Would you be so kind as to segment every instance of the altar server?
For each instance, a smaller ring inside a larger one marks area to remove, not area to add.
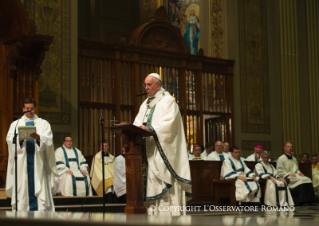
[[[104,171],[105,202],[108,203],[112,203],[114,202],[113,197],[113,188],[114,180],[113,176],[114,162],[114,157],[113,155],[109,153],[109,146],[108,142],[104,141],[103,144],[103,148],[101,144],[101,149],[103,149],[96,154],[93,159],[92,162],[91,170],[92,186],[98,195],[103,196],[103,186],[102,179],[103,181],[102,174],[103,171],[102,166],[102,155],[104,158]]]
[[[269,163],[269,152],[267,151],[263,151],[261,155],[262,161],[256,164],[255,167],[255,174],[261,178],[263,179],[267,179],[265,193],[264,202],[266,205],[273,206],[293,206],[294,204],[288,187],[285,180],[280,177],[277,173],[277,170],[273,167],[271,163]]]
[[[288,186],[291,192],[293,199],[295,205],[312,204],[315,200],[315,196],[313,186],[311,179],[303,175],[303,173],[299,171],[299,167],[295,157],[292,156],[293,145],[289,140],[284,146],[285,154],[279,157],[277,161],[277,170],[280,177],[285,178],[289,178],[290,182]]]
[[[118,156],[114,159],[114,191],[119,200],[120,203],[126,203],[126,177],[125,154],[125,149],[123,146],[122,150],[122,154]]]
[[[90,178],[88,172],[88,165],[85,159],[80,150],[72,146],[72,138],[69,136],[65,136],[63,139],[63,146],[56,149],[55,153],[57,169],[59,175],[58,190],[57,192],[62,194],[62,196],[92,196],[92,193],[90,183]]]
[[[235,187],[236,185],[236,191],[235,196],[237,201],[242,202],[259,202],[260,198],[260,186],[256,179],[255,175],[246,165],[240,158],[240,151],[238,147],[235,146],[230,149],[231,157],[225,160],[223,163],[221,171],[221,179],[236,179]]]

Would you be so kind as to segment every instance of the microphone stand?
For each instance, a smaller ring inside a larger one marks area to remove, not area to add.
[[[102,148],[101,152],[102,158],[102,174],[103,190],[103,215],[105,212],[105,173],[104,169],[105,169],[104,163],[105,165],[104,152],[104,148],[103,144],[104,140],[104,125],[103,112],[104,112],[103,110],[100,117],[99,126],[101,126],[101,139],[102,137],[101,142]]]

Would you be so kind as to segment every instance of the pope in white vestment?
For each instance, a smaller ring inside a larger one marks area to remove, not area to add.
[[[92,193],[90,183],[90,178],[88,174],[88,165],[85,159],[80,150],[72,146],[72,139],[69,135],[63,138],[63,146],[56,149],[55,153],[57,169],[59,174],[58,191],[62,196],[92,196]]]
[[[240,158],[240,151],[237,147],[231,148],[231,157],[225,160],[224,160],[221,171],[221,179],[236,179],[235,187],[236,185],[236,192],[235,196],[237,201],[242,202],[259,202],[261,193],[260,190],[260,186],[255,177],[255,175],[246,165]]]
[[[277,174],[277,170],[268,162],[269,158],[269,153],[265,150],[261,155],[261,156],[263,160],[255,165],[255,174],[261,178],[267,180],[266,185],[264,201],[265,204],[271,206],[278,206],[276,207],[285,206],[292,206],[295,204],[294,203],[291,196],[290,191],[285,181]]]
[[[29,98],[24,101],[23,111],[28,111],[19,119],[13,122],[11,125],[6,138],[8,145],[9,157],[8,162],[6,188],[6,193],[11,199],[11,204],[14,210],[15,208],[15,163],[14,159],[15,153],[15,144],[13,144],[13,140],[15,129],[18,134],[18,126],[36,126],[36,133],[29,135],[34,139],[19,141],[19,134],[17,138],[17,190],[18,210],[25,211],[33,210],[34,211],[55,211],[52,195],[54,191],[54,184],[57,173],[55,162],[53,140],[53,136],[50,125],[46,120],[40,118],[34,113],[36,105],[34,99],[29,99]]]
[[[174,98],[161,87],[161,77],[157,74],[153,73],[145,78],[145,87],[148,97],[142,104],[133,124],[143,129],[156,133],[156,136],[146,138],[146,152],[148,167],[147,178],[145,182],[146,190],[145,205],[147,208],[152,205],[156,206],[155,211],[149,211],[150,215],[166,214],[173,215],[186,215],[185,211],[159,211],[158,206],[186,206],[186,201],[190,198],[191,186],[190,165],[189,167],[188,159],[185,135],[180,112]]]
[[[299,171],[299,167],[297,162],[295,158],[291,154],[293,146],[290,142],[287,142],[284,147],[286,153],[279,157],[277,161],[277,165],[276,167],[279,175],[283,178],[289,178],[290,182],[288,186],[291,192],[295,205],[306,203],[310,204],[315,201],[315,196],[311,179],[305,176]]]
[[[113,175],[114,163],[114,156],[109,153],[109,147],[107,142],[103,142],[104,160],[104,172],[105,194],[112,193],[113,193],[113,189],[114,179]],[[92,179],[92,186],[98,195],[103,196],[103,184],[102,182],[103,178],[102,171],[103,173],[102,164],[102,150],[95,155],[95,156],[92,161],[92,163],[90,175]],[[112,198],[109,198],[108,202],[110,202]]]

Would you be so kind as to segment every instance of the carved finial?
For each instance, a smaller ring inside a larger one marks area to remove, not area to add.
[[[161,6],[155,11],[153,19],[155,20],[162,21],[167,21],[168,23],[168,15],[166,11],[166,8],[163,6]]]
[[[34,35],[36,32],[37,27],[36,26],[34,20],[28,19],[29,29],[29,33],[30,35]]]
[[[199,56],[204,56],[204,50],[201,48],[200,48],[197,54]]]

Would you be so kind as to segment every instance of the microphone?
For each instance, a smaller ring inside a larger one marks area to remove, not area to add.
[[[138,97],[143,96],[147,94],[146,92],[143,93],[135,95],[125,98],[114,104],[114,105],[122,103],[124,101],[133,97]],[[104,120],[103,117],[104,110],[102,110],[99,121],[99,125],[103,125],[104,121],[103,123]]]
[[[133,97],[137,97],[146,95],[148,93],[144,92],[146,93],[143,93],[131,96],[123,99],[116,103],[115,102],[115,106],[117,104],[123,103],[122,102]]]
[[[27,110],[29,111],[24,111],[23,114],[33,111],[31,110]]]
[[[147,95],[146,91],[145,93],[138,94],[133,97],[137,97]]]
[[[102,110],[99,121],[99,125],[103,125],[104,120],[103,117],[103,112]]]

